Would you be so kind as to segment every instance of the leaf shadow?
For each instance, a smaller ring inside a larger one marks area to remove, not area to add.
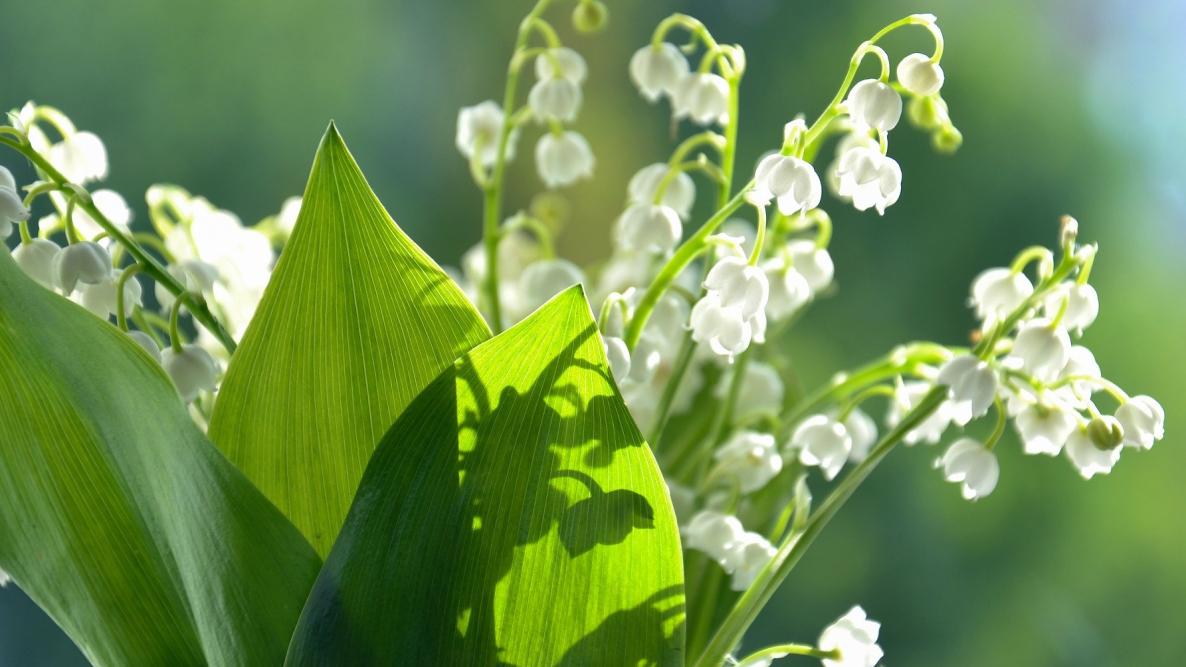
[[[591,323],[570,339],[525,388],[487,388],[470,354],[440,375],[406,410],[384,437],[366,473],[345,526],[306,607],[289,656],[292,664],[509,664],[510,640],[500,625],[510,616],[542,633],[568,621],[531,607],[538,620],[517,607],[520,600],[549,589],[551,581],[508,580],[524,550],[555,533],[557,544],[547,556],[580,562],[604,549],[618,548],[635,532],[655,529],[655,510],[645,496],[630,489],[606,489],[588,472],[611,465],[619,452],[646,444],[633,426],[611,428],[624,412],[615,386],[601,367],[580,356],[597,330]],[[644,637],[647,648],[634,648],[659,655],[682,642],[682,590],[677,586],[651,593],[644,603],[611,613],[593,630],[569,645],[562,659],[545,662],[541,656],[526,664],[619,664],[595,659],[598,647],[626,650],[612,636]],[[555,600],[554,612],[585,603],[572,597]],[[604,393],[586,397],[588,386],[605,387]],[[579,582],[592,591],[602,582],[591,580]],[[519,642],[549,641],[545,636],[520,638]],[[506,587],[528,587],[520,596]]]

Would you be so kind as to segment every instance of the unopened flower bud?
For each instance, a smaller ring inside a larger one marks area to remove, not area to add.
[[[944,124],[950,124],[947,103],[940,96],[917,96],[911,98],[907,106],[907,117],[911,124],[921,129],[932,130],[937,128]]]
[[[1108,416],[1101,416],[1093,419],[1087,426],[1087,434],[1096,448],[1105,451],[1110,451],[1122,444],[1124,440],[1124,429],[1116,418]]]
[[[954,153],[962,144],[962,135],[958,129],[953,125],[949,124],[945,124],[933,133],[931,138],[934,149],[941,153],[948,154]]]
[[[572,22],[575,29],[580,32],[588,34],[599,32],[607,26],[609,18],[609,13],[605,4],[597,0],[581,0],[572,13]]]
[[[1076,219],[1069,215],[1064,215],[1060,220],[1060,246],[1064,248],[1070,248],[1075,244],[1079,231],[1079,225]]]

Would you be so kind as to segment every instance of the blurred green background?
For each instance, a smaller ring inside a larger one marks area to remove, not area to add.
[[[664,15],[679,9],[702,18],[720,40],[744,44],[751,64],[743,88],[739,173],[748,171],[762,152],[778,145],[782,124],[801,111],[813,117],[832,95],[855,45],[885,23],[914,11],[936,12],[947,39],[945,96],[966,143],[955,157],[935,156],[924,135],[905,127],[893,133],[891,151],[906,172],[902,199],[880,219],[825,200],[837,224],[833,248],[840,291],[814,308],[786,342],[808,387],[910,338],[962,342],[974,324],[964,303],[969,281],[983,267],[1002,264],[1026,244],[1055,242],[1059,214],[1076,214],[1085,240],[1098,239],[1103,249],[1092,275],[1104,308],[1086,338],[1107,375],[1131,391],[1158,396],[1169,414],[1168,438],[1148,453],[1127,452],[1113,474],[1084,483],[1064,460],[1022,456],[1011,436],[1002,449],[1002,479],[994,495],[969,505],[929,467],[935,450],[904,450],[891,457],[826,532],[752,631],[747,644],[814,640],[821,628],[857,602],[884,624],[882,640],[890,666],[1180,665],[1186,663],[1186,450],[1183,439],[1186,320],[1186,169],[1181,78],[1186,62],[1180,39],[1186,7],[1175,0],[1075,0],[796,2],[765,0],[608,2],[613,24],[601,36],[572,36],[566,7],[553,15],[592,67],[579,129],[590,138],[598,157],[597,178],[570,190],[576,216],[560,242],[566,255],[586,263],[609,251],[608,226],[622,206],[626,181],[637,167],[664,158],[671,145],[666,111],[643,103],[626,78],[626,61]],[[153,182],[177,182],[252,221],[277,211],[283,198],[301,191],[315,146],[328,120],[334,117],[381,198],[401,225],[442,263],[450,263],[479,238],[480,199],[452,142],[457,108],[498,96],[515,26],[531,2],[238,0],[5,2],[0,29],[0,107],[12,108],[29,99],[58,106],[107,142],[112,169],[108,184],[126,195],[144,221],[143,190]],[[0,665],[82,665],[70,642],[13,585],[0,591]],[[539,186],[524,142],[511,172],[510,206],[522,206]],[[886,41],[892,57],[930,47],[921,29]]]

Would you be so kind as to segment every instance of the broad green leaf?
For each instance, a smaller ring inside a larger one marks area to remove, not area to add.
[[[165,373],[129,337],[70,302],[26,279],[7,252],[0,252],[0,567],[65,630],[93,663],[101,665],[268,665],[282,661],[294,626],[320,566],[320,559],[292,524],[207,440],[191,420]]]
[[[675,517],[660,471],[609,376],[600,338],[580,288],[574,287],[510,330],[471,351],[442,373],[391,427],[370,464],[342,532],[314,588],[293,639],[288,661],[292,665],[408,664],[413,665],[682,665],[683,615],[682,565]]]
[[[376,197],[332,124],[316,156],[298,220],[259,306],[227,371],[208,430],[213,441],[300,529],[322,556],[331,548],[374,448],[389,426],[420,391],[453,360],[490,336],[486,325],[454,282],[396,226]]]

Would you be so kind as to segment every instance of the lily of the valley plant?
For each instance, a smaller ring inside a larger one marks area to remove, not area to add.
[[[943,97],[943,37],[932,15],[912,15],[887,25],[857,47],[834,95],[813,120],[791,117],[753,167],[737,164],[738,113],[747,65],[742,47],[718,42],[701,22],[679,13],[662,21],[621,74],[681,130],[669,157],[637,155],[608,259],[586,268],[555,256],[554,239],[565,217],[562,188],[596,175],[596,148],[579,131],[587,63],[548,18],[561,2],[539,1],[519,26],[502,97],[460,110],[455,141],[484,200],[482,239],[453,270],[439,268],[391,221],[332,125],[320,145],[304,196],[254,226],[175,185],[152,185],[146,192],[149,225],[135,224],[124,197],[100,186],[109,169],[103,142],[52,107],[29,103],[10,113],[0,139],[26,183],[0,168],[0,234],[11,248],[0,264],[0,569],[52,616],[94,664],[765,665],[790,655],[836,667],[870,667],[882,660],[878,624],[856,605],[823,630],[786,628],[791,643],[740,651],[746,630],[845,501],[898,444],[934,447],[935,468],[970,501],[990,496],[1001,477],[997,446],[1011,423],[1026,455],[1060,456],[1085,478],[1110,472],[1125,452],[1147,450],[1163,436],[1164,413],[1153,397],[1130,394],[1109,381],[1080,337],[1100,311],[1089,277],[1098,246],[1080,242],[1077,222],[1064,218],[1055,248],[1024,248],[1010,265],[983,271],[969,290],[977,328],[970,344],[906,343],[794,401],[783,388],[789,364],[777,342],[816,299],[834,294],[829,206],[885,214],[908,181],[890,151],[891,133],[904,123],[929,133],[938,152],[954,152],[961,140]],[[504,201],[504,181],[523,162],[532,162],[544,192],[518,209]],[[929,31],[934,50],[892,57],[877,44],[900,28]],[[599,31],[608,13],[598,0],[578,0],[569,10],[578,33]]]

